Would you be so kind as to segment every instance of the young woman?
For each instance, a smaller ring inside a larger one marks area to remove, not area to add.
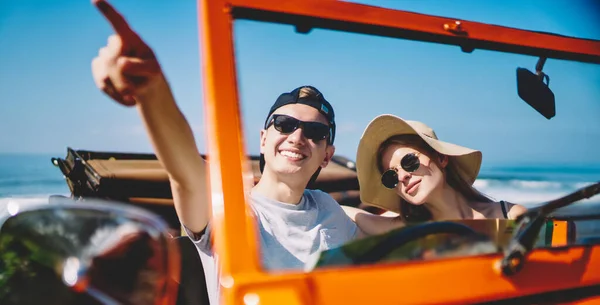
[[[501,201],[494,201],[471,186],[478,175],[482,159],[482,152],[438,140],[433,130],[423,123],[415,121],[407,121],[393,115],[382,115],[375,118],[366,128],[360,141],[357,156],[357,170],[361,193],[361,202],[391,211],[381,216],[345,207],[346,212],[354,219],[359,227],[367,234],[378,234],[410,222],[451,219],[477,219],[496,218],[513,219],[526,210],[523,206]],[[385,217],[391,215],[397,217]]]

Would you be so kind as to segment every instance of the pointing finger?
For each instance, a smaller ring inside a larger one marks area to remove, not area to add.
[[[125,19],[114,7],[104,0],[93,0],[94,4],[102,14],[109,22],[117,34],[126,42],[132,42],[129,40],[137,38],[137,36],[131,28]]]

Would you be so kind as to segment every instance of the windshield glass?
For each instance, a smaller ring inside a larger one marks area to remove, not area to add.
[[[482,151],[483,159],[481,171],[475,186],[496,199],[531,205],[553,199],[597,180],[600,175],[599,143],[590,139],[600,138],[600,89],[597,85],[600,80],[599,65],[550,59],[546,63],[543,70],[550,78],[550,87],[555,94],[557,115],[548,121],[518,97],[516,85],[516,68],[522,67],[535,71],[536,57],[482,50],[464,54],[460,47],[315,29],[307,35],[295,33],[294,27],[242,20],[235,23],[235,41],[242,112],[248,152],[254,155],[259,154],[259,133],[263,126],[268,110],[279,94],[302,85],[313,85],[323,92],[336,111],[337,129],[335,154],[354,160],[361,134],[369,122],[378,115],[388,113],[407,119],[422,121],[434,129],[439,139]],[[473,3],[461,7],[449,6],[434,6],[425,2],[403,1],[392,7],[437,15],[453,16],[504,25],[600,39],[600,33],[597,28],[587,26],[594,16],[586,12],[580,20],[569,17],[567,23],[557,5],[519,7],[525,15],[536,10],[532,18],[515,23],[508,12],[499,15],[492,7],[480,5],[472,12]]]
[[[335,110],[336,120],[335,155],[355,161],[362,133],[377,115],[392,114],[404,119],[421,121],[431,127],[440,140],[481,151],[484,159],[473,187],[496,201],[504,200],[530,208],[565,195],[594,182],[600,177],[600,160],[597,155],[598,142],[590,140],[600,137],[600,88],[596,85],[600,79],[600,66],[594,64],[548,59],[543,69],[550,79],[550,87],[556,98],[556,116],[549,121],[518,97],[515,71],[520,67],[534,71],[538,57],[476,49],[471,53],[461,52],[461,47],[316,29],[306,34],[296,33],[294,26],[240,20],[235,23],[236,60],[246,146],[249,155],[260,155],[260,132],[264,125],[269,109],[280,94],[304,85],[312,85],[319,89]],[[473,11],[466,10],[471,6],[440,8],[432,12],[424,8],[429,5],[406,1],[408,8],[399,3],[392,8],[445,16],[451,16],[507,26],[599,39],[600,32],[585,26],[584,20],[569,19],[566,24],[559,6],[549,6],[541,13],[538,7],[518,7],[524,14],[536,17],[512,24],[509,10],[499,15],[493,7],[481,7]],[[385,242],[382,236],[379,241],[372,240],[328,252],[317,265],[331,265],[353,261],[372,245]],[[447,237],[439,236],[408,245],[397,253],[405,259],[416,255],[420,258],[427,257],[427,246],[447,244]],[[578,233],[586,238],[598,234],[598,223],[588,221],[578,227]],[[542,228],[538,246],[550,246],[552,232]],[[357,199],[348,205],[368,206],[367,201]],[[580,202],[584,204],[600,203],[600,196]],[[492,248],[482,247],[477,251],[496,251]],[[594,16],[584,13],[589,22]],[[511,228],[503,231],[510,237]],[[377,147],[370,150],[375,155]]]

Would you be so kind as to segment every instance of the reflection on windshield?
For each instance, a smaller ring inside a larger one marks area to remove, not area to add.
[[[411,225],[388,233],[367,238],[349,243],[341,247],[325,251],[320,256],[315,265],[306,265],[308,270],[325,267],[357,265],[379,263],[418,261],[444,258],[497,253],[501,251],[500,246],[484,234],[477,234],[461,236],[454,234],[440,234],[430,235],[395,246],[389,244],[393,242],[393,235],[403,234],[403,231],[410,230]],[[382,253],[381,246],[389,249]],[[407,234],[414,234],[412,231]]]
[[[410,230],[414,225],[398,229],[385,234],[369,237],[348,243],[338,248],[323,251],[317,260],[306,265],[306,270],[312,270],[321,268],[380,263],[391,263],[417,261],[432,260],[455,257],[463,257],[494,253],[501,253],[506,247],[516,228],[516,222],[512,220],[476,220],[466,221],[459,222],[477,230],[478,234],[463,236],[452,234],[434,234],[389,247],[391,236],[400,234],[404,231]],[[594,245],[600,244],[600,214],[596,211],[597,216],[589,215],[589,219],[577,220],[559,220],[547,219],[539,234],[534,248],[547,248],[555,246]],[[381,255],[374,252],[382,246],[392,249],[388,252]],[[377,261],[368,258],[373,255],[378,256]],[[558,231],[557,226],[564,226],[564,231]]]

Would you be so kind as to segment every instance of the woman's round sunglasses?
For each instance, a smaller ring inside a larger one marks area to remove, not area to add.
[[[408,153],[401,159],[400,166],[404,171],[411,173],[416,171],[420,166],[420,161],[417,153]],[[399,181],[398,172],[397,168],[392,168],[387,170],[382,174],[381,179],[382,184],[387,188],[394,189],[398,185]]]
[[[330,127],[322,123],[316,122],[308,122],[302,121],[290,116],[279,114],[274,114],[269,121],[265,128],[268,128],[272,124],[277,131],[283,134],[289,134],[293,133],[296,129],[301,128],[304,136],[305,137],[315,142],[325,139],[330,135]]]

